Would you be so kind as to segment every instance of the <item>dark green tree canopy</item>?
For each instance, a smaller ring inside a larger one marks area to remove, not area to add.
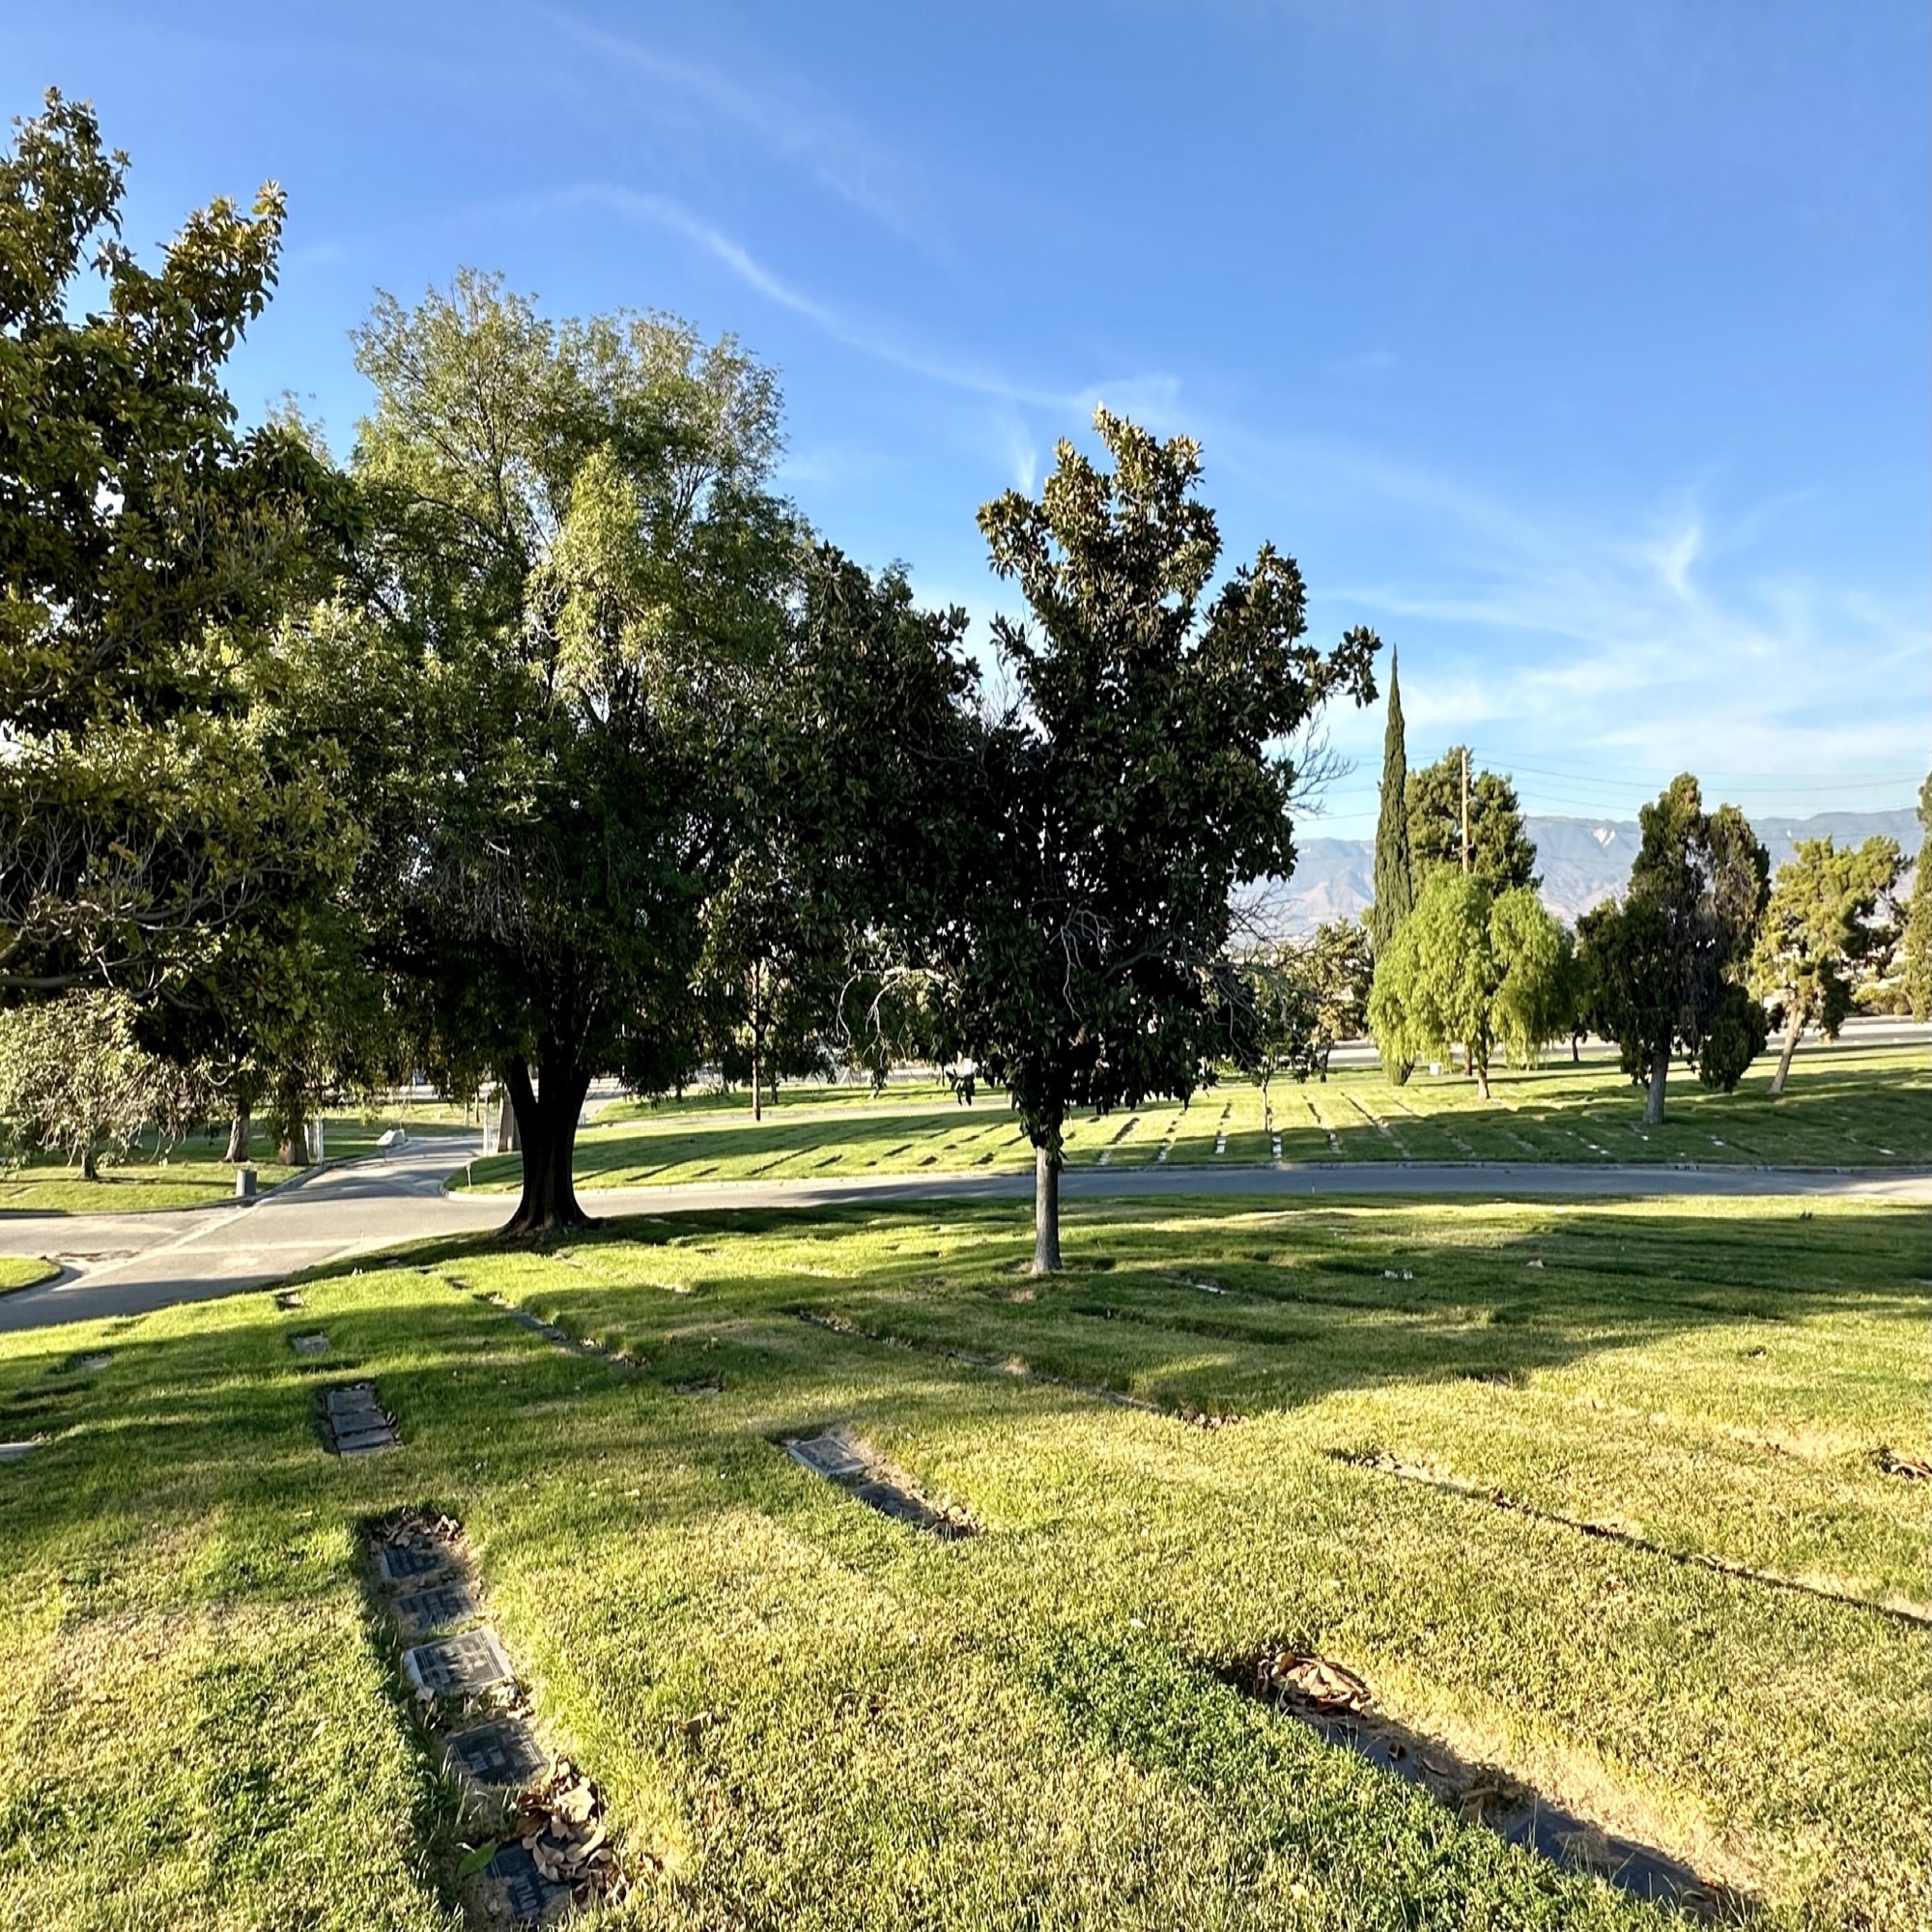
[[[1213,998],[1231,930],[1230,894],[1238,884],[1293,870],[1292,761],[1276,748],[1334,694],[1372,698],[1375,636],[1353,630],[1327,655],[1305,643],[1305,590],[1295,563],[1268,546],[1216,589],[1209,589],[1221,546],[1213,513],[1195,497],[1200,452],[1187,438],[1164,442],[1101,409],[1094,422],[1114,467],[1103,470],[1065,441],[1038,501],[1009,492],[980,513],[995,569],[1019,586],[1031,620],[996,619],[994,639],[1017,688],[1011,707],[988,724],[963,785],[956,919],[938,935],[960,1040],[983,1069],[1007,1084],[1037,1153],[1040,1180],[1039,1266],[1057,1266],[1057,1179],[1066,1110],[1130,1104],[1151,1094],[1190,1094],[1214,1049]]]
[[[354,494],[287,424],[242,433],[222,384],[222,363],[271,291],[284,214],[280,190],[265,186],[249,213],[221,199],[189,217],[156,270],[143,267],[119,239],[127,156],[104,151],[93,110],[50,93],[43,116],[19,125],[13,154],[0,163],[0,731],[11,751],[0,766],[0,987],[19,994],[93,979],[153,991],[199,960],[211,936],[294,887],[327,805],[306,774],[280,787],[263,767],[247,717],[261,696],[256,670],[283,612],[327,592],[356,522]],[[101,306],[85,308],[90,274],[105,287]]]
[[[1508,777],[1471,766],[1469,797],[1470,867],[1494,895],[1541,883],[1535,872],[1536,848],[1525,833],[1516,789]],[[1406,787],[1409,852],[1416,893],[1435,870],[1462,867],[1463,843],[1462,787],[1465,748],[1454,747],[1433,765],[1408,773]]]
[[[412,656],[406,693],[415,779],[374,808],[372,885],[386,963],[414,1011],[426,1060],[465,1083],[493,1068],[511,1091],[524,1142],[526,1192],[510,1230],[532,1233],[582,1219],[569,1176],[576,1122],[590,1078],[606,1071],[645,1092],[674,1086],[719,1042],[747,974],[809,978],[905,867],[904,774],[933,740],[966,676],[950,655],[958,618],[915,611],[901,579],[875,580],[816,544],[768,484],[780,435],[776,383],[728,337],[706,346],[686,324],[657,314],[553,324],[491,278],[467,273],[410,312],[385,298],[358,339],[359,361],[379,391],[355,459],[378,521],[369,603]]]
[[[1769,1021],[1743,984],[1769,893],[1769,856],[1742,812],[1729,805],[1705,812],[1697,781],[1687,773],[1640,811],[1642,840],[1624,897],[1585,914],[1577,929],[1594,1002],[1591,1026],[1619,1044],[1624,1070],[1634,1080],[1649,1082],[1646,1122],[1660,1122],[1672,1052],[1682,1050],[1705,1084],[1730,1091],[1766,1041]]]
[[[1374,900],[1365,917],[1374,951],[1383,952],[1415,904],[1415,879],[1410,847],[1405,722],[1401,702],[1398,666],[1391,656],[1378,815],[1374,853]]]
[[[645,1088],[668,1084],[696,1052],[703,1026],[692,1004],[706,902],[743,836],[731,744],[777,645],[792,523],[763,485],[778,437],[776,385],[727,339],[706,348],[684,324],[650,316],[554,326],[492,279],[468,273],[411,311],[384,298],[358,337],[358,364],[378,389],[355,457],[377,517],[371,602],[412,655],[407,692],[415,778],[375,811],[373,871],[385,960],[416,1011],[427,1059],[466,1085],[493,1067],[511,1089],[525,1143],[526,1193],[515,1226],[535,1230],[580,1217],[569,1181],[575,1124],[590,1077],[609,1070]]]

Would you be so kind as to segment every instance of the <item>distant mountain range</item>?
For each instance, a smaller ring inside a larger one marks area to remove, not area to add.
[[[1550,910],[1568,922],[1624,888],[1641,838],[1635,821],[1528,816],[1524,828],[1537,848],[1542,897]],[[1360,915],[1373,897],[1373,840],[1308,838],[1297,840],[1298,863],[1292,878],[1267,893],[1269,918],[1287,932],[1306,931],[1323,921]],[[1831,837],[1842,847],[1880,834],[1893,837],[1911,861],[1922,837],[1914,810],[1876,812],[1833,811],[1803,818],[1761,819],[1753,823],[1770,853],[1774,870],[1792,857],[1797,841]]]

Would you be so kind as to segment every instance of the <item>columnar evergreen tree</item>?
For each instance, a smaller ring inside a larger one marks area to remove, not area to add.
[[[961,1048],[1009,1090],[1036,1153],[1036,1271],[1060,1267],[1058,1206],[1064,1125],[1070,1107],[1134,1104],[1152,1093],[1187,1097],[1212,1064],[1236,887],[1293,870],[1292,762],[1275,749],[1333,694],[1372,700],[1375,636],[1358,628],[1326,656],[1305,643],[1305,590],[1296,565],[1269,546],[1210,594],[1221,544],[1212,511],[1196,499],[1199,447],[1184,437],[1165,442],[1100,409],[1094,423],[1114,464],[1104,471],[1064,441],[1039,501],[1009,492],[980,512],[996,571],[1017,582],[1033,620],[995,619],[995,641],[1018,687],[1011,708],[991,722],[960,781],[957,908],[936,931],[945,998]]]
[[[1405,720],[1401,704],[1397,660],[1392,651],[1378,817],[1374,853],[1374,900],[1365,918],[1375,957],[1384,954],[1414,906],[1415,883],[1409,845]],[[1384,1070],[1395,1085],[1405,1084],[1413,1070],[1413,1060],[1384,1061]]]
[[[1923,836],[1917,863],[1902,949],[1902,968],[1905,992],[1913,1018],[1922,1021],[1932,1016],[1932,774],[1921,784],[1918,810]]]

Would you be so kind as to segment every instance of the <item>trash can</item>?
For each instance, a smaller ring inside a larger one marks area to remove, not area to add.
[[[257,1171],[250,1166],[240,1166],[236,1172],[235,1197],[238,1202],[251,1204],[257,1199]]]

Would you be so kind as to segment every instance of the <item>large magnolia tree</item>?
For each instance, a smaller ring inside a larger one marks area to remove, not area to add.
[[[222,383],[223,363],[273,287],[284,216],[280,190],[266,185],[247,212],[221,198],[189,216],[156,267],[144,266],[119,239],[128,157],[104,149],[93,110],[50,93],[43,115],[19,125],[12,154],[0,160],[0,999],[33,998],[83,983],[130,989],[144,1001],[172,998],[222,942],[263,910],[309,896],[332,867],[343,815],[325,769],[265,757],[260,714],[278,630],[287,612],[326,594],[355,520],[354,493],[281,421],[243,433]]]
[[[1009,492],[980,512],[995,571],[1017,585],[1030,616],[995,619],[995,644],[1012,682],[1012,701],[986,723],[957,789],[952,906],[931,934],[956,1043],[1008,1090],[1036,1151],[1036,1270],[1059,1268],[1059,1182],[1068,1110],[1134,1104],[1150,1094],[1190,1095],[1218,1048],[1217,1012],[1230,972],[1231,895],[1239,885],[1293,870],[1293,763],[1279,748],[1332,696],[1372,698],[1375,636],[1358,628],[1326,654],[1305,642],[1305,590],[1296,565],[1270,546],[1213,588],[1221,545],[1213,512],[1195,496],[1200,451],[1188,438],[1164,441],[1100,409],[1094,424],[1113,465],[1105,469],[1064,441],[1038,500]]]

